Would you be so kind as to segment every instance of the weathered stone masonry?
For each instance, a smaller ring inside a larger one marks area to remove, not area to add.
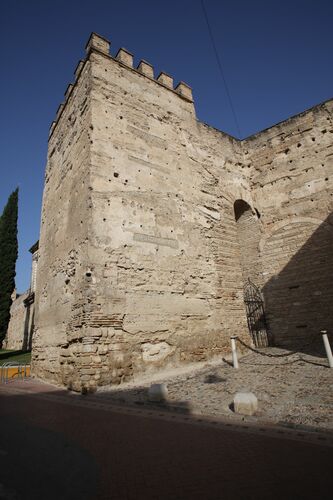
[[[32,255],[32,262],[30,286],[28,290],[23,294],[17,295],[16,290],[13,293],[12,300],[13,300],[10,311],[10,320],[4,342],[4,348],[16,350],[31,350],[32,338],[34,328],[35,300],[36,277],[37,271],[37,265],[39,257],[38,241],[29,250]]]
[[[41,227],[36,299],[37,304],[33,351],[33,370],[36,375],[77,390],[123,381],[142,371],[213,357],[229,351],[229,336],[235,332],[250,342],[243,299],[243,284],[248,276],[263,289],[274,342],[281,344],[301,340],[323,315],[332,325],[332,317],[327,312],[327,303],[333,299],[328,277],[332,270],[332,257],[328,250],[332,242],[332,226],[328,218],[332,210],[332,100],[244,141],[240,141],[197,121],[190,87],[181,82],[174,90],[172,78],[164,72],[155,80],[152,66],[142,60],[135,70],[132,55],[122,48],[115,57],[109,56],[109,42],[93,33],[88,43],[86,59],[79,63],[74,84],[69,86],[50,131]],[[303,285],[304,268],[315,275],[309,292],[316,303],[316,312],[309,316],[308,302],[303,300],[296,313],[288,308]],[[307,252],[320,261],[315,267],[308,263]],[[287,305],[287,322],[282,316]],[[316,241],[304,250],[314,236]]]

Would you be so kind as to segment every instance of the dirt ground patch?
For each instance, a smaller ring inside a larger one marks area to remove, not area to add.
[[[223,361],[192,367],[189,371],[180,373],[175,370],[164,375],[157,376],[120,387],[103,388],[100,392],[109,399],[126,404],[153,405],[148,400],[148,388],[152,382],[165,383],[168,389],[168,400],[162,404],[165,408],[197,414],[241,420],[276,423],[293,427],[333,430],[333,369],[329,369],[327,360],[321,356],[296,353],[288,357],[271,358],[252,353],[241,357],[239,370],[235,370],[228,362]],[[254,417],[243,417],[234,413],[230,407],[235,393],[242,389],[250,390],[258,397],[259,409]],[[283,354],[289,351],[270,347],[269,354]]]

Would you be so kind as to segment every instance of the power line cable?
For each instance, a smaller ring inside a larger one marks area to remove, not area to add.
[[[213,49],[215,54],[216,59],[222,78],[225,88],[229,103],[233,116],[236,126],[237,131],[239,135],[239,138],[241,138],[241,131],[231,97],[222,66],[221,60],[218,53],[213,34],[209,20],[206,8],[205,7],[204,0],[201,0],[201,4],[203,12],[206,22]]]

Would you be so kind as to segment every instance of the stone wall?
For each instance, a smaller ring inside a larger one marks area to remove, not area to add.
[[[119,382],[136,372],[171,364],[201,360],[225,353],[229,348],[229,335],[236,331],[246,336],[240,265],[236,248],[233,203],[239,192],[239,185],[246,184],[237,162],[240,147],[235,140],[197,122],[192,100],[183,98],[173,91],[137,72],[125,68],[112,58],[93,53],[91,57],[92,78],[91,191],[92,209],[89,248],[92,270],[92,306],[91,335],[96,337],[91,346],[95,367],[100,373],[102,383]],[[110,340],[107,351],[104,338]]]
[[[262,229],[260,248],[264,277],[264,294],[269,324],[276,344],[294,347],[304,343],[322,328],[332,329],[333,325],[333,217],[333,124],[332,115],[333,101],[327,102],[258,134],[243,142],[243,146],[251,165],[251,185],[254,203],[260,214],[260,222]]]
[[[77,67],[75,84],[68,87],[65,100],[51,128],[45,184],[40,242],[41,253],[37,277],[37,305],[32,368],[36,375],[77,390],[84,390],[105,384],[122,382],[141,372],[219,356],[229,352],[229,335],[236,333],[249,342],[243,298],[243,284],[248,276],[263,289],[270,325],[277,343],[300,341],[319,324],[332,293],[328,279],[331,263],[328,249],[331,244],[331,225],[328,218],[332,207],[331,187],[332,102],[326,104],[241,142],[197,121],[190,87],[183,83],[174,88],[172,77],[163,73],[155,80],[152,67],[143,61],[134,69],[132,55],[122,48],[115,57],[109,56],[109,42],[93,34],[87,46],[87,58]],[[306,290],[307,302],[299,298],[300,281],[312,271],[311,287]],[[311,259],[299,252],[307,245],[311,247]],[[293,300],[299,309],[286,312]]]
[[[39,246],[40,250],[36,283],[36,321],[33,342],[32,365],[35,375],[61,384],[67,373],[74,368],[67,364],[65,374],[62,362],[65,355],[61,355],[62,348],[66,349],[69,342],[73,343],[73,352],[77,341],[76,328],[82,329],[81,316],[85,314],[85,308],[89,307],[89,287],[88,276],[90,267],[88,253],[88,218],[90,214],[90,149],[91,117],[90,94],[91,78],[90,61],[78,65],[76,72],[76,85],[67,87],[66,96],[66,106],[60,106],[55,121],[51,127],[48,148],[48,158],[45,177]]]
[[[34,302],[29,301],[30,291],[27,292],[18,296],[13,302],[10,311],[10,319],[5,340],[3,345],[4,349],[21,350],[30,350],[32,338],[34,319]],[[27,304],[23,303],[28,300]]]
[[[233,204],[238,197],[250,198],[248,181],[241,168],[241,149],[236,140],[197,121],[189,88],[183,83],[174,91],[170,77],[163,75],[156,80],[147,73],[147,63],[140,63],[138,70],[130,68],[132,56],[121,50],[116,59],[108,55],[108,46],[96,47],[94,36],[88,46],[88,57],[51,133],[44,195],[40,244],[41,252],[37,281],[38,306],[33,361],[35,374],[77,389],[124,380],[141,371],[184,362],[201,360],[225,353],[229,350],[229,335],[235,332],[248,339]]]

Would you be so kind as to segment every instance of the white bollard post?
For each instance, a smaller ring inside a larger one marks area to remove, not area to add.
[[[236,369],[240,368],[239,367],[237,355],[236,342],[237,336],[235,335],[230,337],[231,341],[232,358],[233,362],[233,367]]]
[[[321,332],[326,352],[330,368],[333,368],[333,357],[330,345],[329,340],[327,336],[327,330],[322,330]]]

